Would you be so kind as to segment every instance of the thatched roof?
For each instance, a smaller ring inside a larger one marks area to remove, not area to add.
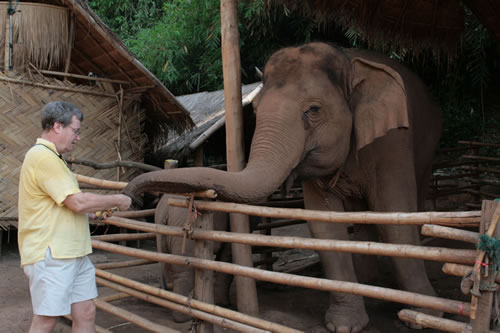
[[[69,39],[68,47],[71,51],[69,72],[80,75],[89,75],[129,82],[123,86],[124,91],[146,88],[142,101],[143,105],[149,110],[148,117],[152,118],[152,122],[158,125],[154,130],[162,132],[165,137],[169,128],[181,133],[193,125],[188,113],[185,109],[159,80],[146,68],[142,65],[122,42],[87,5],[87,1],[81,0],[32,0],[28,1],[21,1],[16,8],[21,11],[13,15],[20,18],[27,15],[29,3],[36,3],[38,14],[43,6],[60,6],[68,9],[74,18],[74,40]],[[64,71],[64,58],[62,64],[52,60],[51,68],[38,68],[59,71]],[[70,78],[74,83],[85,84],[85,80],[77,78]],[[45,38],[50,39],[49,35],[45,32],[39,39]],[[113,83],[115,90],[120,90],[119,84]],[[69,22],[68,26],[70,31],[73,23]],[[34,43],[46,42],[35,39]],[[32,33],[37,36],[36,27]],[[27,27],[20,27],[26,31]]]
[[[195,123],[195,127],[191,130],[186,132],[182,135],[172,136],[166,144],[160,149],[153,154],[159,158],[152,157],[154,159],[166,158],[173,159],[180,159],[192,153],[189,147],[196,140],[204,133],[215,124],[225,116],[224,101],[224,90],[197,93],[177,97],[178,101],[189,111],[191,117]],[[244,98],[253,91],[261,83],[257,82],[252,84],[242,86],[242,97]]]
[[[397,44],[417,51],[427,48],[444,51],[450,54],[456,53],[457,47],[461,41],[464,29],[464,21],[465,13],[462,3],[463,1],[481,21],[494,35],[500,42],[500,1],[458,0],[418,1],[404,1],[382,0],[378,1],[358,0],[309,0],[305,1],[291,0],[267,0],[266,5],[286,5],[289,9],[297,10],[322,22],[333,20],[345,28],[356,27],[367,41],[379,40],[386,44]]]

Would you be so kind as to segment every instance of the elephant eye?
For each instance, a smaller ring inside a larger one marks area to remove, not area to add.
[[[315,113],[319,111],[320,109],[320,107],[316,105],[312,105],[314,106],[310,106],[308,110],[304,113],[306,114]]]

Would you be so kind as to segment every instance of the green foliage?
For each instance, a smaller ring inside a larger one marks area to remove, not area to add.
[[[126,44],[135,37],[140,30],[154,26],[162,14],[162,6],[164,1],[146,0],[91,0],[87,3],[108,26],[113,32],[117,33]]]
[[[163,7],[163,16],[154,26],[140,31],[135,40],[129,40],[129,47],[150,70],[176,95],[219,89],[223,87],[221,50],[220,13],[220,0],[174,0],[165,3]],[[317,24],[293,14],[277,6],[266,15],[262,1],[239,1],[238,6],[240,41],[240,54],[243,82],[256,82],[255,67],[262,67],[270,54],[284,45],[302,43],[311,40],[313,34],[317,29]]]

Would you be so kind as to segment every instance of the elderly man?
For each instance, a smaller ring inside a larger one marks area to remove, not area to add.
[[[21,170],[19,188],[19,223],[18,240],[22,266],[29,279],[29,283],[34,315],[29,332],[51,332],[55,326],[58,316],[71,314],[73,318],[73,332],[95,332],[95,305],[93,300],[97,295],[94,267],[88,257],[92,250],[87,213],[114,208],[127,211],[131,203],[131,199],[123,194],[103,195],[81,191],[75,177],[62,157],[63,153],[70,152],[79,140],[83,115],[79,108],[69,102],[51,102],[44,107],[41,114],[42,135],[26,154]]]

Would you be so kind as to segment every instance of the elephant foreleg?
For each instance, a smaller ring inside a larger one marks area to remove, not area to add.
[[[330,295],[330,306],[325,316],[325,323],[327,328],[331,331],[345,333],[360,332],[368,323],[368,316],[365,309],[363,298],[359,296],[341,293],[336,293],[332,292]],[[357,282],[352,261],[352,255],[349,253],[344,253],[329,251],[318,252],[326,277],[333,280],[340,280],[344,281]],[[344,208],[341,200],[332,196],[325,200],[321,192],[313,182],[308,182],[303,184],[304,197],[306,209],[343,211]],[[313,238],[348,240],[347,225],[327,223],[309,222],[309,228]]]

